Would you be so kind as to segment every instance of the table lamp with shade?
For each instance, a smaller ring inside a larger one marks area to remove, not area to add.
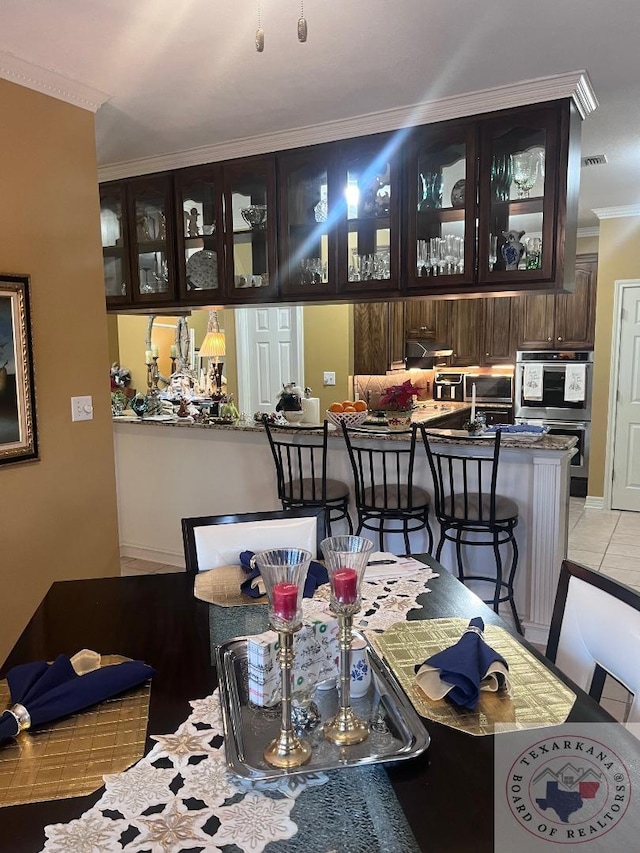
[[[209,360],[208,376],[215,378],[216,392],[221,395],[223,362],[219,358],[225,356],[225,334],[220,329],[217,315],[217,311],[211,311],[208,325],[208,329],[199,351],[200,357],[207,357]]]

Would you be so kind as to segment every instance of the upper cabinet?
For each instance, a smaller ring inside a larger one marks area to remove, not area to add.
[[[480,116],[197,167],[101,185],[106,301],[113,310],[127,306],[184,306],[217,302],[230,305],[256,302],[371,299],[442,295],[467,297],[507,294],[521,291],[555,293],[565,288],[565,268],[572,271],[575,254],[580,119],[571,99],[540,106],[517,108]]]

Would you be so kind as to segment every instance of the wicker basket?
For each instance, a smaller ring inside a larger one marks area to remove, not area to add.
[[[360,425],[368,418],[368,411],[366,410],[359,412],[334,412],[326,410],[326,415],[327,419],[336,426],[340,426],[343,421],[348,428],[352,428]]]

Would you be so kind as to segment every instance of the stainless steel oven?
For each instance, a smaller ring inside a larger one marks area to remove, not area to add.
[[[590,443],[590,434],[591,426],[590,422],[569,421],[564,422],[525,417],[517,417],[514,422],[539,425],[548,427],[548,434],[552,435],[573,436],[577,437],[576,452],[570,461],[570,472],[572,477],[587,478],[588,474]]]
[[[479,374],[465,373],[464,378],[464,401],[471,401],[474,384],[476,388],[476,403],[498,403],[513,404],[513,376],[509,374]]]
[[[543,419],[547,422],[556,421],[591,421],[593,351],[532,351],[516,353],[514,414],[516,418]],[[582,399],[571,399],[572,395],[568,394],[565,382],[568,364],[584,366],[584,387]],[[535,365],[540,382],[537,395],[524,391],[527,385],[526,378],[529,365]],[[539,399],[530,399],[535,395]]]

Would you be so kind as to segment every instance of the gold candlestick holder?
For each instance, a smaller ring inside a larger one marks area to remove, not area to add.
[[[298,738],[293,729],[292,722],[291,687],[291,675],[294,657],[293,644],[293,635],[301,626],[297,625],[293,630],[279,630],[279,643],[278,660],[280,665],[282,682],[281,723],[279,736],[270,743],[264,751],[263,756],[266,762],[271,766],[281,769],[289,769],[303,765],[310,760],[312,752],[310,745],[303,739]]]
[[[361,609],[361,585],[368,559],[373,547],[372,541],[358,536],[346,535],[326,538],[321,544],[331,588],[330,609],[338,618],[340,655],[339,696],[339,710],[335,717],[324,725],[324,737],[340,746],[360,743],[368,737],[369,731],[368,722],[357,717],[351,707],[351,651],[353,615]]]
[[[368,737],[369,731],[368,723],[355,715],[351,707],[350,687],[351,681],[350,664],[352,633],[352,613],[338,613],[340,657],[339,694],[339,710],[335,717],[324,726],[324,736],[329,740],[338,745],[350,745],[362,742]]]
[[[254,558],[262,576],[267,594],[269,606],[269,620],[272,628],[278,632],[279,640],[278,660],[281,672],[282,696],[280,733],[266,748],[263,753],[264,760],[270,766],[281,769],[290,769],[304,765],[310,760],[312,752],[310,744],[295,734],[292,722],[292,697],[291,685],[294,656],[293,641],[294,635],[302,626],[302,596],[306,574],[311,560],[311,552],[296,548],[276,548],[257,553]]]

